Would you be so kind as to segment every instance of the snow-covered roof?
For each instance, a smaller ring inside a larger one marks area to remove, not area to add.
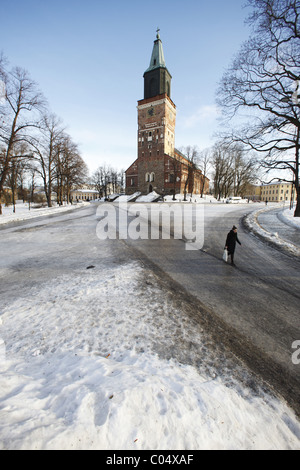
[[[71,192],[86,193],[93,193],[98,194],[98,191],[97,190],[81,189],[74,189],[72,190],[71,191]]]

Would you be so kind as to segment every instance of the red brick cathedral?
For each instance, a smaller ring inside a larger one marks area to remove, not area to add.
[[[171,99],[171,76],[166,66],[164,56],[162,44],[158,30],[154,44],[150,64],[144,75],[144,99],[138,101],[138,156],[134,163],[126,170],[126,194],[132,194],[137,191],[147,194],[154,191],[162,195],[183,193],[185,188],[189,193],[200,194],[204,184],[204,194],[208,189],[209,180],[203,177],[202,173],[181,153],[175,147],[176,106]]]

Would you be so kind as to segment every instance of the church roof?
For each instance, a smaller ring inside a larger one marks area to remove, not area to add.
[[[159,68],[166,68],[163,49],[162,42],[160,38],[159,29],[157,29],[157,33],[153,48],[150,64],[148,68],[145,72],[145,73],[153,70]]]

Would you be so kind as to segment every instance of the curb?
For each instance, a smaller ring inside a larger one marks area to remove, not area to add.
[[[248,231],[252,233],[259,238],[264,242],[282,252],[288,255],[300,258],[300,248],[292,243],[280,238],[277,234],[273,234],[264,229],[258,222],[258,217],[261,213],[271,211],[275,208],[261,209],[253,212],[245,216],[242,220],[243,224]]]

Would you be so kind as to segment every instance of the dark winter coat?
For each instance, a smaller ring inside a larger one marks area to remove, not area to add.
[[[236,245],[236,241],[237,242],[241,245],[241,244],[237,236],[237,233],[232,230],[228,233],[226,241],[226,245],[229,254],[234,253]]]

